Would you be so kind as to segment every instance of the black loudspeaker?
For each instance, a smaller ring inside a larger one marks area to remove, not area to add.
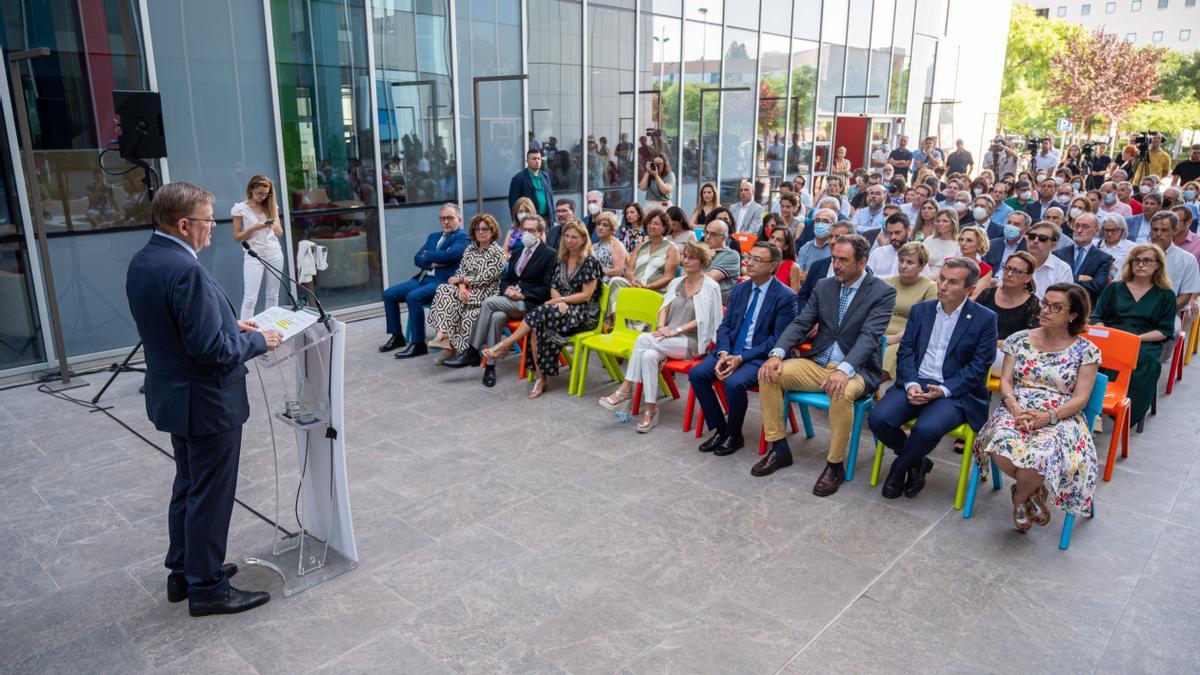
[[[117,140],[120,156],[127,161],[157,159],[166,158],[167,152],[159,92],[114,90],[113,95],[114,110],[119,118],[120,133]]]

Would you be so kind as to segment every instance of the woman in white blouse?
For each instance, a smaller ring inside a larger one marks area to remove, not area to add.
[[[926,246],[930,253],[928,267],[932,278],[937,279],[942,265],[947,258],[956,257],[961,255],[957,239],[960,232],[959,221],[957,213],[954,209],[944,208],[938,210],[934,220],[934,233],[932,237],[924,239],[922,243]]]
[[[1135,243],[1127,238],[1128,229],[1127,222],[1120,214],[1113,212],[1102,214],[1100,222],[1100,240],[1096,248],[1112,256],[1114,260],[1112,264],[1114,278],[1119,277],[1124,258],[1133,247]]]
[[[278,217],[278,207],[272,181],[264,175],[254,175],[246,187],[246,200],[234,205],[231,212],[233,222],[232,233],[236,242],[248,242],[251,248],[264,261],[279,269],[283,267],[283,254],[278,237],[284,233]],[[267,272],[263,264],[245,252],[243,259],[244,292],[240,310],[240,319],[247,320],[254,316],[260,288],[265,274],[266,279],[265,308],[278,306],[279,280]]]

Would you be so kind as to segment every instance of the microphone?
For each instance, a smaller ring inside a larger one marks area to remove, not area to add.
[[[328,323],[329,317],[323,308],[320,301],[314,293],[307,288],[261,258],[258,253],[253,250],[248,241],[241,241],[242,247],[246,250],[247,254],[259,261],[266,269],[272,272],[283,281],[287,282],[294,283],[312,298],[319,313],[319,321],[324,324]],[[291,292],[290,288],[285,283],[289,297],[292,301],[294,307],[298,307],[298,303],[295,297]]]

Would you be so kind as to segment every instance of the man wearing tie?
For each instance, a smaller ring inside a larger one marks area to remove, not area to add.
[[[771,444],[770,452],[751,469],[752,476],[767,476],[794,463],[786,437],[783,400],[784,390],[817,392],[824,391],[830,399],[829,416],[831,435],[826,465],[813,488],[814,495],[822,497],[834,494],[845,479],[844,459],[851,435],[855,401],[877,387],[881,380],[880,345],[895,306],[896,290],[866,270],[871,244],[860,235],[849,234],[834,244],[831,258],[835,276],[820,280],[806,305],[777,341],[759,372],[760,398],[766,442]],[[787,358],[790,352],[811,337],[811,343],[798,358]]]
[[[482,363],[481,350],[488,345],[494,345],[500,341],[506,322],[523,318],[530,309],[549,300],[551,286],[558,259],[557,253],[544,243],[547,223],[539,216],[528,216],[521,222],[523,248],[512,253],[506,270],[500,282],[501,294],[485,299],[473,330],[470,346],[460,354],[445,360],[442,365],[452,368],[475,367]],[[482,379],[484,386],[491,387],[495,384],[494,363],[488,362]]]
[[[689,372],[690,385],[703,411],[705,420],[713,433],[698,449],[702,452],[712,452],[720,457],[732,454],[745,445],[742,428],[748,401],[747,391],[756,386],[759,366],[784,329],[797,314],[795,295],[773,275],[783,259],[781,250],[765,240],[755,244],[745,262],[749,280],[736,285],[730,294],[727,309],[718,328],[713,351]],[[719,384],[723,386],[728,408],[727,418],[714,388]]]
[[[997,316],[990,310],[968,298],[980,276],[978,263],[962,256],[947,259],[939,273],[938,299],[919,303],[912,307],[898,352],[896,383],[875,406],[867,422],[877,439],[898,454],[881,488],[884,498],[914,497],[922,490],[933,463],[927,456],[947,432],[964,423],[977,430],[986,422],[989,402],[987,375],[995,356],[997,337]],[[915,418],[915,423],[909,433],[905,434],[904,425]]]
[[[432,301],[438,285],[445,282],[456,273],[470,239],[462,229],[462,217],[456,205],[447,203],[439,211],[440,232],[433,232],[413,258],[419,272],[411,279],[386,289],[383,295],[387,331],[390,335],[388,340],[377,349],[382,353],[403,347],[394,357],[400,359],[426,355],[429,351],[425,341],[425,309]],[[400,320],[400,305],[403,301],[407,304],[411,343],[406,346]]]
[[[210,245],[214,226],[212,194],[190,183],[176,182],[162,186],[151,205],[152,217],[156,227],[148,243],[130,259],[125,290],[146,358],[145,400],[148,417],[159,431],[170,433],[176,467],[168,518],[167,598],[171,603],[188,599],[191,616],[242,612],[268,602],[268,593],[241,591],[228,583],[237,570],[236,564],[223,564],[236,487],[242,427],[249,415],[244,362],[277,347],[283,338],[276,330],[260,331],[252,321],[238,320],[233,306],[206,269],[198,261],[197,252]]]
[[[1087,291],[1094,305],[1101,291],[1110,281],[1114,257],[1094,247],[1093,242],[1099,231],[1096,215],[1085,213],[1076,218],[1072,233],[1073,243],[1055,250],[1053,254],[1072,266],[1074,281]]]

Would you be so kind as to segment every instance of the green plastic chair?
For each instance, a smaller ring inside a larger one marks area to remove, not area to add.
[[[600,309],[599,317],[593,329],[582,331],[571,336],[569,341],[563,348],[562,357],[567,358],[566,349],[570,347],[572,352],[569,359],[570,363],[570,376],[568,385],[568,394],[573,393],[578,379],[581,348],[583,340],[589,337],[602,334],[604,319],[611,291],[610,287],[601,280],[601,293],[598,301]]]
[[[580,367],[572,369],[576,374],[574,394],[582,397],[585,386],[590,353],[595,351],[611,377],[618,382],[624,377],[616,362],[616,358],[628,358],[637,339],[644,332],[627,328],[627,321],[644,323],[649,331],[655,330],[664,297],[653,290],[629,287],[624,287],[617,290],[615,309],[614,331],[606,334],[595,334],[583,339],[575,354]]]
[[[976,433],[966,422],[946,433],[946,436],[964,440],[965,446],[962,458],[954,505],[955,510],[962,510],[965,501],[968,477],[973,463],[972,454]],[[872,487],[877,485],[883,457],[884,444],[876,438],[876,447],[870,484]],[[905,427],[910,428],[917,420],[913,419],[906,423]]]

